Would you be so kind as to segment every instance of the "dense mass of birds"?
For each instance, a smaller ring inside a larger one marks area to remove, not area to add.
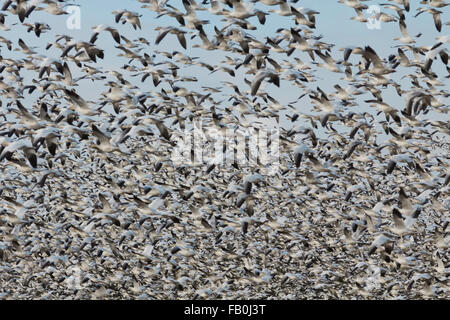
[[[301,1],[273,0],[248,1],[140,0],[141,12],[117,10],[111,13],[111,24],[94,26],[90,38],[79,41],[65,34],[46,38],[53,26],[32,20],[35,14],[65,15],[68,2],[61,0],[3,0],[0,15],[0,299],[332,299],[390,299],[449,298],[450,259],[449,254],[449,162],[448,53],[446,47],[450,37],[440,35],[449,23],[440,20],[448,5],[445,1],[386,0],[372,18],[383,23],[398,24],[402,36],[385,40],[392,43],[392,52],[385,58],[361,39],[361,46],[337,48],[318,33],[321,12],[301,7]],[[195,118],[205,126],[232,129],[275,120],[280,129],[280,164],[277,173],[265,174],[261,167],[218,163],[175,163],[171,156],[177,135],[183,135]],[[329,6],[345,6],[362,28],[371,18],[364,14],[369,1],[339,0]],[[426,15],[440,36],[409,35],[406,24]],[[268,34],[255,32],[276,16],[291,26]],[[300,96],[294,102],[282,103],[271,91],[290,87]],[[320,74],[337,74],[340,78],[331,92],[320,88]],[[18,41],[9,40],[21,28],[38,39],[39,46],[30,46],[19,33]],[[129,40],[125,36],[146,28],[147,36]],[[103,91],[92,99],[86,98],[86,87]],[[391,94],[402,96],[402,105],[388,103]],[[190,54],[193,49],[209,54],[210,61]],[[121,63],[105,67],[101,62],[112,56]],[[162,17],[170,19],[171,25],[153,28]],[[209,78],[197,78],[196,69],[207,70]],[[102,48],[100,39],[115,44],[109,49]],[[210,79],[230,79],[210,87]],[[416,45],[419,36],[430,44],[426,46]],[[172,40],[171,51],[158,49]]]

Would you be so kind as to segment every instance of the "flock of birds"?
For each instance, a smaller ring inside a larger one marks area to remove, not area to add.
[[[402,36],[394,39],[392,53],[384,59],[370,46],[336,48],[316,32],[320,29],[320,12],[298,6],[298,0],[201,0],[139,0],[142,11],[115,10],[110,25],[94,26],[91,37],[82,42],[63,34],[52,40],[44,39],[53,27],[46,23],[32,21],[39,10],[43,14],[67,16],[65,0],[6,0],[0,9],[0,298],[5,299],[389,299],[449,298],[450,257],[449,252],[449,109],[446,103],[449,74],[447,45],[450,36],[428,37],[429,46],[415,45],[421,34],[410,36],[406,23],[428,13],[439,33],[450,23],[441,22],[441,14],[449,7],[444,0],[417,1],[387,0],[374,18],[384,23],[398,23]],[[239,165],[175,163],[171,157],[176,135],[188,131],[192,120],[200,118],[203,124],[229,130],[275,120],[280,128],[280,168],[274,175],[264,175],[261,168]],[[332,5],[347,6],[356,22],[367,23],[367,0],[340,0]],[[291,24],[269,35],[251,34],[275,16]],[[145,29],[148,21],[158,22],[162,16],[173,23],[146,31],[147,37],[131,40],[123,36]],[[318,72],[342,76],[332,93],[320,88]],[[299,92],[297,101],[281,103],[269,91],[288,87]],[[22,26],[39,40],[40,46],[32,47],[21,37],[17,42],[9,39]],[[226,54],[225,61],[211,63],[188,54],[194,49],[208,54],[211,62],[218,51]],[[196,67],[213,74],[209,78],[231,79],[214,86],[195,76]],[[102,60],[112,56],[124,63],[109,69],[101,65]],[[168,53],[157,48],[173,37],[175,48]],[[404,105],[388,104],[390,93],[403,97]],[[103,90],[92,100],[83,97],[90,87]],[[99,40],[113,42],[113,49],[102,49]],[[395,78],[399,71],[407,73],[402,79]]]

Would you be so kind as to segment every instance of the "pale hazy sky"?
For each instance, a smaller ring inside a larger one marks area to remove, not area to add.
[[[69,30],[66,26],[67,16],[54,16],[35,11],[26,22],[46,22],[53,28],[39,39],[32,33],[27,33],[16,16],[6,16],[6,26],[19,21],[7,32],[0,31],[0,35],[12,40],[16,48],[18,37],[22,38],[29,46],[39,46],[38,52],[55,58],[59,57],[61,51],[57,49],[43,50],[48,41],[55,41],[55,34],[67,34],[79,40],[88,42],[92,33],[92,26],[104,24],[116,27],[122,35],[130,39],[144,37],[149,40],[150,46],[143,51],[151,55],[155,49],[161,51],[179,51],[191,57],[195,56],[212,65],[221,65],[225,55],[232,56],[230,52],[208,51],[191,47],[195,43],[201,43],[197,36],[193,41],[187,36],[188,48],[184,50],[173,35],[168,35],[157,47],[154,43],[157,33],[154,29],[160,25],[173,25],[178,26],[178,22],[173,18],[167,16],[156,19],[156,14],[148,9],[139,8],[144,4],[134,0],[82,0],[72,2],[81,5],[81,30]],[[350,20],[350,17],[357,15],[353,9],[334,0],[302,0],[292,6],[313,9],[320,12],[316,17],[316,28],[313,35],[323,35],[322,41],[334,44],[332,55],[336,60],[342,59],[343,55],[338,49],[347,46],[371,46],[381,58],[386,58],[391,54],[397,54],[397,49],[392,46],[400,44],[392,39],[401,35],[398,22],[382,23],[379,30],[366,28],[366,24]],[[450,15],[447,8],[442,8],[442,33],[436,31],[431,14],[425,13],[414,18],[418,6],[423,6],[412,0],[410,12],[406,16],[406,22],[411,38],[420,32],[422,36],[416,39],[416,45],[431,46],[437,42],[436,37],[448,33],[448,27],[444,25]],[[203,68],[188,67],[184,70],[180,70],[180,74],[195,75],[199,81],[195,83],[185,83],[184,86],[198,92],[202,91],[201,86],[221,86],[220,81],[230,81],[239,84],[245,91],[249,88],[243,81],[244,77],[251,80],[253,76],[243,74],[243,67],[234,78],[222,71],[211,74]],[[247,32],[263,42],[266,36],[275,37],[277,28],[289,28],[294,25],[291,17],[282,17],[272,13],[267,19],[266,25],[262,26],[255,17],[248,19],[259,29]],[[120,50],[113,48],[116,44],[108,33],[102,33],[95,44],[105,50],[105,60],[99,60],[97,65],[106,70],[117,70],[128,61],[124,58],[116,57]],[[345,88],[348,84],[340,79],[344,75],[323,70],[313,65],[314,69],[319,69],[316,75],[317,81],[306,85],[313,90],[318,86],[328,93],[335,92],[334,85],[338,83]],[[270,84],[263,88],[283,104],[291,102],[304,92],[300,89],[289,85],[286,81],[282,81],[280,88]],[[130,24],[121,25],[115,24],[113,10],[124,9],[141,13],[142,30],[134,30]],[[96,99],[105,88],[93,85],[91,81],[80,81],[77,91],[87,99]],[[382,91],[384,100],[397,109],[404,108],[404,98],[398,96],[394,89],[390,86]],[[200,18],[205,18],[211,22],[204,29],[212,40],[214,27],[223,25],[219,18],[206,11],[198,14]],[[406,69],[400,66],[392,78],[406,90],[410,89],[409,80],[401,79],[412,68]],[[136,77],[136,83],[143,92],[155,90],[150,79],[143,84],[139,83],[140,77]],[[305,97],[295,106],[307,114],[310,107],[309,98]],[[291,57],[273,55],[291,61],[293,56],[299,57],[309,65],[311,60],[306,53],[295,53]],[[4,57],[23,58],[23,53],[9,52],[3,46],[0,53]],[[184,11],[181,0],[167,2]],[[440,64],[432,70],[442,76],[444,67]],[[265,10],[274,9],[278,10],[278,6],[270,7],[259,4],[255,7]],[[365,1],[366,5],[386,3],[386,1]],[[360,56],[354,56],[349,59],[354,65],[360,60]],[[371,99],[372,95],[363,95],[362,100]],[[394,11],[387,9],[381,11],[395,15]],[[224,97],[233,91],[226,88]],[[32,79],[25,79],[24,83],[30,83]],[[363,108],[368,108],[367,104],[361,103]],[[322,61],[316,57],[317,63]],[[406,53],[411,58],[412,54]]]

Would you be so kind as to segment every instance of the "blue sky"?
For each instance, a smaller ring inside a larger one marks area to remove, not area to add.
[[[231,53],[191,48],[194,43],[201,43],[197,37],[191,41],[187,36],[188,48],[184,50],[173,35],[168,35],[157,47],[154,43],[158,32],[153,29],[158,26],[178,25],[175,19],[165,16],[157,19],[156,14],[148,9],[141,9],[142,3],[132,0],[82,0],[74,2],[81,6],[81,30],[69,30],[66,26],[67,16],[54,16],[35,11],[26,22],[47,22],[53,29],[37,39],[33,33],[26,33],[24,28],[20,23],[7,32],[0,31],[0,35],[7,37],[17,46],[17,38],[21,38],[30,46],[38,46],[41,54],[58,58],[61,51],[56,49],[43,50],[47,42],[54,41],[56,34],[67,34],[79,40],[88,42],[92,33],[92,27],[101,24],[109,25],[118,29],[121,34],[129,39],[144,37],[149,40],[150,46],[143,51],[152,56],[154,50],[171,52],[177,50],[188,56],[195,57],[212,65],[224,65],[221,61]],[[320,12],[316,17],[316,28],[313,35],[323,35],[322,41],[334,44],[332,55],[336,60],[342,59],[343,53],[337,49],[348,46],[371,46],[381,58],[386,58],[391,54],[397,54],[397,49],[393,45],[400,44],[392,39],[401,35],[398,22],[382,23],[380,30],[369,30],[365,24],[350,20],[351,17],[356,15],[353,9],[334,0],[302,0],[292,6],[313,9]],[[410,11],[406,16],[406,22],[411,38],[420,32],[422,36],[416,39],[416,45],[431,46],[435,44],[437,36],[446,34],[448,28],[444,22],[448,20],[449,10],[442,7],[442,33],[436,31],[431,14],[425,13],[413,18],[420,4],[413,0]],[[248,87],[243,81],[244,77],[251,80],[252,76],[238,72],[235,79],[221,70],[211,75],[206,69],[189,67],[184,70],[180,70],[180,74],[195,75],[199,81],[194,83],[183,83],[184,87],[201,93],[201,86],[222,86],[220,81],[228,81],[236,83],[247,91]],[[291,17],[281,17],[272,13],[264,26],[260,25],[256,17],[248,19],[259,29],[247,32],[261,41],[267,36],[275,37],[277,28],[289,28],[294,25]],[[116,44],[108,33],[102,33],[96,44],[105,50],[105,59],[97,64],[105,70],[117,70],[126,63],[126,59],[117,57],[119,50],[113,48]],[[280,88],[270,84],[263,88],[281,103],[286,104],[294,100],[304,92],[300,89],[289,85],[286,81],[282,81]],[[307,85],[312,89],[319,87],[328,93],[335,92],[333,86],[338,83],[345,88],[347,83],[339,79],[344,75],[322,70],[316,73],[317,81]],[[115,23],[113,10],[124,9],[141,13],[142,30],[134,30],[130,24],[120,25]],[[103,86],[94,84],[90,81],[81,81],[77,90],[85,99],[95,99],[105,90]],[[404,108],[404,98],[397,95],[394,89],[389,87],[383,90],[383,99],[398,110]],[[206,12],[198,13],[200,19],[204,17],[211,22],[204,29],[208,35],[214,34],[213,27],[223,25],[220,19]],[[408,79],[400,79],[406,74],[401,68],[392,78],[406,89],[410,88]],[[160,87],[155,89],[150,79],[143,84],[139,83],[140,77],[136,77],[136,83],[143,92],[155,90],[159,91]],[[296,104],[297,109],[308,114],[310,103],[307,97]],[[3,47],[1,53],[3,57],[24,57],[21,53],[9,52]],[[310,64],[310,57],[303,53],[296,53],[304,62]],[[265,11],[278,8],[258,4],[254,6]],[[184,11],[180,0],[167,2]],[[6,25],[18,21],[17,17],[8,15]],[[387,1],[365,1],[366,5],[385,3]],[[360,56],[353,56],[349,60],[355,64],[360,60]],[[292,61],[292,57],[274,55],[274,57]],[[444,69],[441,64],[432,70],[437,72]],[[383,12],[396,15],[392,10],[382,8]],[[371,99],[372,95],[364,95],[363,99]],[[233,91],[224,91],[224,98]],[[32,79],[24,79],[24,83],[29,83]],[[430,116],[440,118],[442,114]],[[360,107],[369,108],[362,103]],[[288,127],[289,122],[283,122]],[[74,76],[80,75],[74,72]]]

